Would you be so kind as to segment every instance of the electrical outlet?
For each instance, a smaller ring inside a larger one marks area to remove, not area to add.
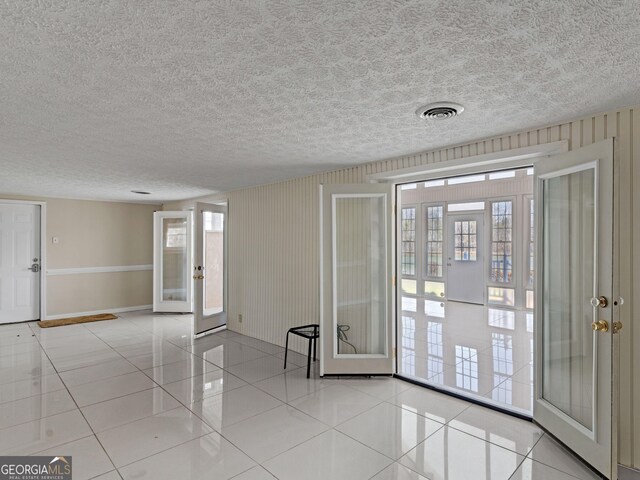
[[[243,321],[243,316],[244,315],[240,314],[239,313],[238,318],[239,323],[242,323]]]

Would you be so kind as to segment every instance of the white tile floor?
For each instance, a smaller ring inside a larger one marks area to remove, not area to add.
[[[399,327],[399,373],[425,383],[512,411],[530,416],[533,408],[533,315],[531,311],[475,305],[443,300],[434,301],[423,297],[407,297],[402,300],[403,309]]]
[[[287,371],[282,370],[283,348],[226,331],[191,340],[191,317],[132,312],[116,320],[40,330],[36,324],[0,325],[0,455],[19,454],[73,455],[74,479],[182,479],[291,480],[494,479],[592,479],[598,477],[532,424],[395,379],[333,379],[305,378],[305,356],[293,354]]]

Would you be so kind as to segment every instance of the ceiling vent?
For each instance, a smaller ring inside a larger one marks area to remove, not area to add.
[[[459,115],[464,111],[464,107],[462,105],[450,102],[438,102],[425,105],[416,110],[416,114],[419,118],[427,120],[445,120]]]

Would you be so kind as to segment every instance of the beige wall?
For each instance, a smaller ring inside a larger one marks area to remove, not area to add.
[[[47,206],[46,237],[47,262],[46,268],[49,273],[62,269],[151,265],[153,261],[153,212],[160,209],[160,205],[153,205],[126,203],[11,196],[0,194],[0,199],[11,199],[45,201]],[[152,304],[152,271],[148,269],[141,271],[67,274],[63,275],[47,275],[47,316],[116,309],[148,305]],[[51,239],[58,236],[59,243],[53,244]]]
[[[153,264],[152,240],[153,236],[153,211],[161,208],[157,205],[53,199],[47,199],[48,268],[53,269],[78,267],[117,266]],[[51,241],[52,236],[58,236],[60,243],[53,245]]]
[[[203,199],[211,201],[225,199],[229,200],[229,329],[282,345],[286,330],[292,326],[318,321],[319,309],[318,259],[319,255],[318,184],[323,183],[360,183],[369,174],[563,140],[567,140],[572,150],[606,138],[617,137],[618,191],[620,206],[618,210],[620,229],[617,246],[620,256],[620,290],[625,302],[620,311],[624,329],[619,337],[620,362],[617,366],[620,378],[620,403],[619,442],[620,462],[626,465],[640,467],[640,347],[634,349],[633,345],[640,345],[640,309],[633,300],[640,297],[640,278],[635,280],[633,272],[640,272],[640,188],[632,188],[640,183],[640,108],[626,108],[546,127],[484,140],[465,145],[393,159],[274,184],[245,189]],[[190,201],[164,205],[165,210],[180,209],[194,203]],[[243,323],[238,322],[238,314],[243,314]],[[302,344],[296,343],[295,347],[301,350]]]

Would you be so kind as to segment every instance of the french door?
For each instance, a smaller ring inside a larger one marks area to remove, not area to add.
[[[391,186],[386,184],[362,184],[358,185],[326,185],[320,187],[321,217],[321,287],[320,338],[321,344],[320,375],[351,374],[393,374],[392,314],[393,308],[392,287],[393,263],[392,210],[393,206]]]
[[[226,324],[227,314],[227,216],[227,205],[220,205],[201,203],[196,203],[195,213],[196,217],[195,251],[193,273],[195,296],[195,307],[194,311],[195,323],[195,333],[199,334]]]
[[[617,453],[615,449],[616,425],[613,421],[613,340],[621,325],[615,321],[614,309],[618,302],[613,289],[613,217],[614,194],[613,141],[607,140],[587,147],[539,161],[535,167],[537,232],[536,367],[536,382],[533,418],[542,426],[568,446],[607,478],[615,478]]]
[[[192,267],[192,223],[193,213],[188,211],[163,211],[154,213],[154,268],[153,291],[153,312],[192,312],[193,308],[191,271]]]

